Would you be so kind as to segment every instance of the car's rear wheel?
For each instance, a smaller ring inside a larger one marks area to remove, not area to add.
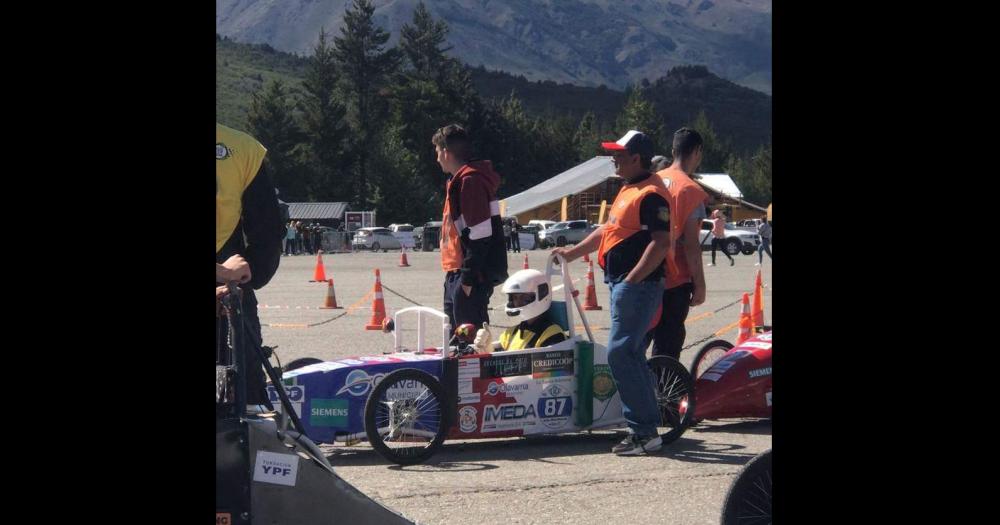
[[[448,429],[444,410],[446,405],[444,391],[439,381],[426,372],[414,369],[402,369],[389,374],[373,389],[366,403],[364,417],[365,431],[372,447],[388,460],[401,465],[416,464],[428,459],[442,444]]]
[[[724,245],[726,253],[730,255],[735,255],[739,253],[742,248],[742,244],[740,240],[735,238],[731,238],[726,240]]]
[[[743,247],[742,252],[745,255],[750,255],[754,254],[757,250],[757,248],[751,245],[747,245]]]

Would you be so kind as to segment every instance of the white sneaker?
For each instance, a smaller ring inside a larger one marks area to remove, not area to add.
[[[714,263],[710,263],[706,265],[709,267],[715,266],[715,264]]]
[[[759,263],[755,263],[754,266],[761,266],[761,264]]]
[[[647,453],[657,451],[662,448],[662,439],[660,436],[640,438],[633,434],[631,434],[611,450],[614,454],[623,456],[644,455]]]

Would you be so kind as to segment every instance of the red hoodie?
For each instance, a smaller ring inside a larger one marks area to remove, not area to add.
[[[501,177],[494,170],[489,160],[473,160],[462,166],[448,181],[444,206],[441,239],[441,252],[442,268],[446,271],[462,270],[462,284],[471,285],[478,283],[488,282],[494,285],[506,279],[507,275],[506,253],[499,213],[499,203],[496,196]]]

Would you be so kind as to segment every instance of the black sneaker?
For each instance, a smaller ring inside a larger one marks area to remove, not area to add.
[[[634,434],[631,434],[611,450],[617,455],[626,456],[643,455],[647,453],[660,450],[662,446],[662,440],[660,436],[640,437]]]

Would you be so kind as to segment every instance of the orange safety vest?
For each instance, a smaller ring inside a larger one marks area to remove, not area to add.
[[[447,184],[444,202],[444,207],[441,231],[440,236],[440,252],[442,268],[445,272],[449,272],[461,269],[463,262],[463,255],[458,232],[450,213],[450,200],[448,197],[451,193],[451,186],[455,181],[457,177],[452,176]]]
[[[709,196],[701,186],[680,169],[672,166],[660,171],[656,175],[662,178],[669,195],[668,201],[670,208],[671,236],[670,248],[667,255],[666,288],[670,289],[691,282],[692,275],[686,259],[686,252],[682,243],[685,223],[697,206],[703,206]]]
[[[643,198],[650,193],[658,193],[669,203],[669,195],[661,178],[652,175],[637,184],[627,184],[622,187],[611,208],[608,219],[603,227],[601,240],[598,251],[598,263],[602,269],[606,269],[605,256],[614,246],[646,228],[641,224],[640,209]]]

